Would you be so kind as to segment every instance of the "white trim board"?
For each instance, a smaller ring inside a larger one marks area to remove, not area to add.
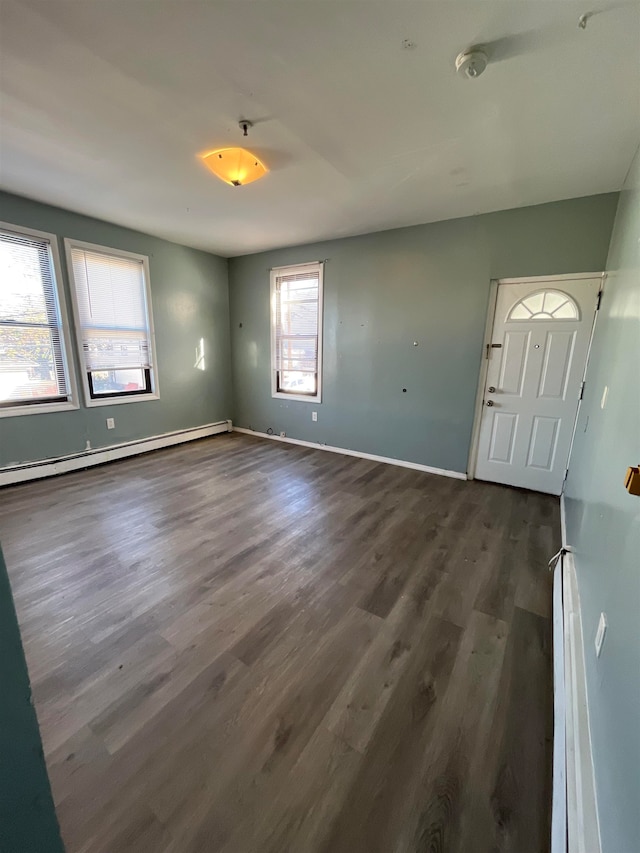
[[[563,574],[562,559],[560,559],[554,568],[553,587],[553,682],[554,687],[553,766],[551,845],[551,853],[567,853],[567,799],[566,776],[566,698],[565,681],[563,595]]]
[[[133,441],[85,451],[63,457],[9,466],[0,469],[0,487],[48,477],[101,464],[206,437],[233,430],[231,419],[198,427],[176,431]]]
[[[563,493],[560,498],[561,530],[563,553],[555,571],[553,612],[554,716],[553,796],[551,853],[601,853],[594,769],[591,744],[585,664],[585,654],[578,585],[574,557],[567,540],[565,498]]]
[[[338,447],[273,434],[269,434],[245,428],[233,427],[233,431],[258,437],[302,446],[318,450],[327,451],[340,454],[398,466],[462,480],[468,479],[466,473],[452,471],[403,460],[396,459]]]
[[[542,276],[534,276],[510,278],[499,278],[500,283],[506,284],[536,282],[540,282],[547,283],[555,281],[569,281],[601,279],[604,274],[602,271],[596,272],[573,273]]]
[[[492,337],[496,306],[499,282],[497,279],[492,279],[490,283],[489,296],[479,373],[479,378],[477,387],[472,435],[467,468],[468,472],[468,479],[474,479],[478,453],[479,434],[484,402],[486,377],[489,361],[485,354]]]
[[[567,853],[600,853],[601,849],[590,730],[583,637],[579,595],[574,561],[572,553],[565,553],[562,559],[563,586],[564,648],[564,663],[566,707],[566,785]]]

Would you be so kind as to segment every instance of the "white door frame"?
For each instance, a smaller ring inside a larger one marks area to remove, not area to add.
[[[488,348],[491,344],[495,317],[495,312],[499,285],[541,283],[601,279],[600,291],[602,291],[606,273],[600,272],[584,273],[492,279],[490,283],[489,299],[476,397],[472,437],[467,468],[467,476],[469,480],[474,479],[477,463],[481,421],[483,412],[486,378],[488,367]],[[597,307],[594,313],[594,319],[584,371],[588,363],[597,312]],[[579,402],[573,427],[574,434],[581,402]]]

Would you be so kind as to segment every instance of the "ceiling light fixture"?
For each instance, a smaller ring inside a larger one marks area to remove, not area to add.
[[[264,177],[268,171],[261,161],[248,150],[240,148],[227,148],[213,151],[202,156],[204,163],[218,178],[232,186],[242,186]]]
[[[262,162],[251,152],[245,149],[237,147],[218,149],[202,155],[202,160],[214,175],[227,184],[234,186],[242,186],[264,177],[268,171]],[[248,130],[253,124],[249,121],[243,119],[238,123],[244,137],[248,135]]]
[[[488,57],[485,51],[477,47],[472,47],[460,53],[457,57],[455,63],[456,70],[460,75],[469,79],[475,79],[483,73],[488,63]]]

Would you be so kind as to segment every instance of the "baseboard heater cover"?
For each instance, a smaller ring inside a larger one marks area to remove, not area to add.
[[[270,434],[246,428],[234,427],[233,431],[259,437],[335,453],[398,466],[462,480],[467,480],[467,473],[453,471],[383,456],[312,442],[274,434]]]
[[[551,853],[601,853],[596,794],[589,721],[583,638],[578,587],[573,555],[566,551],[556,565],[554,580],[553,609],[554,681],[554,737]]]
[[[231,419],[201,426],[180,430],[110,446],[83,451],[62,457],[9,466],[0,469],[0,486],[11,485],[31,480],[44,478],[109,462],[224,432],[230,432],[233,428]]]

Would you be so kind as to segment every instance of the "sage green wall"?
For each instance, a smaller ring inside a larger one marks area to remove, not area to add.
[[[226,259],[78,214],[5,193],[0,193],[0,221],[58,234],[67,306],[71,306],[62,238],[68,237],[149,256],[152,302],[161,400],[137,402],[88,409],[83,406],[77,411],[28,415],[0,419],[0,466],[71,454],[85,449],[87,439],[95,448],[231,418],[228,283]],[[206,371],[195,370],[196,348],[201,337],[205,339]],[[115,417],[116,428],[107,432],[106,417]]]
[[[234,409],[235,424],[260,431],[286,431],[288,436],[462,472],[466,471],[491,278],[601,271],[605,265],[618,194],[608,194],[277,250],[229,260]],[[272,399],[270,380],[269,267],[326,259],[324,278],[324,368],[322,404]],[[311,410],[318,410],[318,423],[311,422]]]
[[[0,681],[2,696],[0,703],[0,852],[10,853],[63,853],[63,849],[49,783],[35,710],[31,698],[30,683],[17,620],[3,556],[0,549]]]
[[[607,265],[608,275],[594,338],[583,404],[579,416],[565,496],[567,540],[575,553],[584,635],[590,720],[603,853],[629,853],[640,850],[640,497],[629,495],[622,484],[627,466],[640,464],[640,149],[621,195]],[[600,658],[595,657],[594,639],[600,612],[606,612],[609,626]],[[600,405],[605,385],[609,390],[604,411]]]

